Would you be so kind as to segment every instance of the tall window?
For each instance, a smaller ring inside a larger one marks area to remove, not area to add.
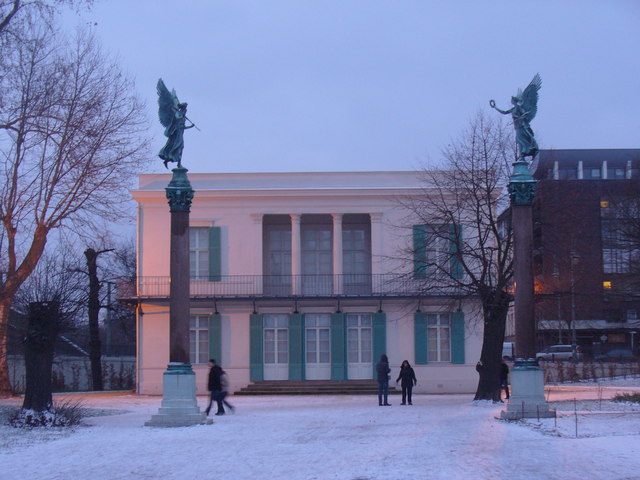
[[[288,354],[289,350],[288,343],[288,315],[284,314],[265,314],[263,318],[264,325],[264,364],[288,364]]]
[[[463,274],[462,266],[456,255],[457,244],[456,239],[461,241],[462,231],[459,225],[413,225],[414,266],[414,278],[425,278],[439,274],[450,275],[455,278],[461,278]]]
[[[192,315],[190,318],[190,361],[192,364],[207,363],[209,358],[209,316],[205,315]]]
[[[450,314],[427,314],[428,361],[431,362],[451,362],[451,331]]]
[[[209,228],[203,227],[190,227],[189,232],[190,258],[190,276],[192,279],[205,280],[209,278]]]
[[[371,288],[371,255],[370,222],[368,215],[346,214],[343,218],[342,243],[343,243],[343,259],[344,293],[349,294],[364,294],[370,292]]]
[[[346,319],[347,321],[347,329],[348,363],[372,363],[372,316],[369,314],[348,314]]]
[[[292,247],[291,242],[292,236],[290,216],[285,215],[265,215],[263,219],[263,271],[265,276],[264,281],[265,293],[276,295],[290,295],[292,283],[291,273]]]
[[[629,200],[619,199],[602,199],[601,204],[601,228],[603,273],[631,273],[633,266],[637,263],[640,253],[634,239],[636,224],[638,216],[638,200],[634,199]]]

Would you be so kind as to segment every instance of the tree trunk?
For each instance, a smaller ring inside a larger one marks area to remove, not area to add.
[[[26,387],[23,409],[29,409],[41,412],[51,410],[52,404],[52,370],[55,342],[57,337],[60,312],[58,302],[34,302],[29,305],[28,330],[24,341],[25,347]]]
[[[8,362],[8,348],[7,344],[8,336],[8,326],[9,320],[10,304],[3,299],[0,303],[0,398],[4,398],[12,396],[13,394],[9,377]]]
[[[498,292],[487,299],[483,299],[484,309],[484,322],[483,343],[480,361],[481,366],[477,368],[479,375],[479,381],[474,400],[491,400],[496,402],[501,400],[500,374],[502,359],[502,354],[509,300],[507,296]]]
[[[89,280],[88,314],[89,332],[90,336],[89,343],[89,349],[92,379],[92,389],[95,391],[103,391],[103,386],[101,356],[101,345],[99,327],[99,314],[100,308],[99,293],[100,285],[97,273],[97,260],[99,253],[89,247],[84,253],[87,261]]]

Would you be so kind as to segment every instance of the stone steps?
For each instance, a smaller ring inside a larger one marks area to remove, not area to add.
[[[307,381],[262,381],[252,383],[235,393],[235,395],[373,395],[377,394],[377,382],[370,380],[354,380],[340,381],[318,380],[311,380]],[[397,393],[390,384],[389,394]]]

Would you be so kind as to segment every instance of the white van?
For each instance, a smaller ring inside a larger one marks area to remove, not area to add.
[[[515,343],[513,342],[504,342],[503,345],[502,354],[502,358],[506,357],[510,360],[513,361],[515,357]]]

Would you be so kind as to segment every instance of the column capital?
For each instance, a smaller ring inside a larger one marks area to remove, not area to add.
[[[331,213],[334,223],[341,221],[344,215],[343,213]]]
[[[261,213],[251,213],[250,216],[251,219],[254,224],[258,224],[262,223],[263,218],[263,214]]]
[[[382,220],[383,213],[381,212],[374,212],[376,213],[371,213],[369,214],[370,216],[371,223],[380,223]]]
[[[301,214],[289,214],[292,224],[300,224],[301,218]]]

